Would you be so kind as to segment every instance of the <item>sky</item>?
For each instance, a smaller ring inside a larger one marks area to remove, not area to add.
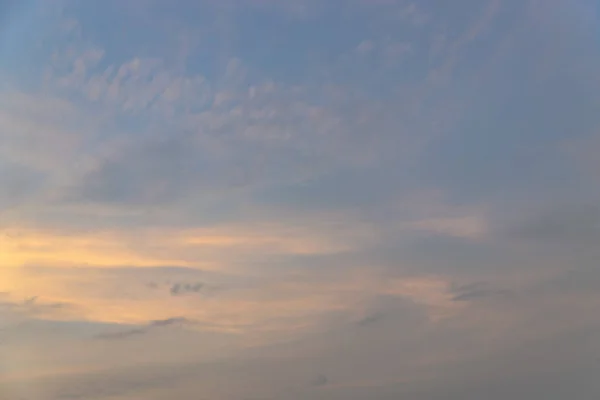
[[[403,399],[412,400],[597,399],[600,394],[600,172],[600,4],[594,0],[56,0],[0,1],[0,400],[270,400]]]

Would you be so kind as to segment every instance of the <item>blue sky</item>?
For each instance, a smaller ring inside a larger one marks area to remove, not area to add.
[[[322,399],[407,398],[422,399],[597,398],[598,347],[593,338],[600,334],[598,250],[600,235],[600,135],[600,34],[597,2],[590,0],[422,0],[377,0],[68,1],[29,1],[0,1],[0,285],[0,397],[34,400],[83,399]]]

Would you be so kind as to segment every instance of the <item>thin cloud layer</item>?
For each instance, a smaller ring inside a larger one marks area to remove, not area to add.
[[[505,399],[598,398],[600,275],[597,266],[600,232],[598,176],[600,65],[597,6],[592,0],[503,2],[474,0],[414,2],[404,0],[328,2],[305,0],[289,2],[271,0],[66,2],[0,2],[0,398],[33,400],[218,398],[223,399]]]

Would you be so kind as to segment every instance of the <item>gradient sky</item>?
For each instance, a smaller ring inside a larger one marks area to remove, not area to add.
[[[0,0],[0,400],[162,400],[173,399],[266,400],[403,399],[412,400],[599,399],[600,393],[600,6],[596,0],[94,0],[86,1]]]

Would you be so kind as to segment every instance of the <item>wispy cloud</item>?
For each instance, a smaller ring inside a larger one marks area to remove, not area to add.
[[[147,333],[156,328],[166,327],[174,325],[186,324],[190,322],[182,317],[174,317],[172,318],[152,321],[145,325],[141,327],[128,330],[101,334],[96,337],[100,339],[111,340],[125,339],[133,336],[142,335]]]

